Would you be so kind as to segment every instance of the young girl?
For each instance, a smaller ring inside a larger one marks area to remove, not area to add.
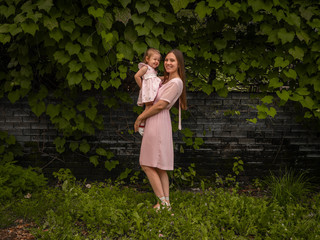
[[[143,106],[144,103],[146,107],[145,110],[149,109],[153,103],[157,94],[158,90],[161,80],[157,75],[156,69],[159,65],[160,60],[161,56],[159,50],[152,48],[150,48],[145,52],[143,62],[138,64],[139,71],[135,75],[135,79],[140,89],[139,95],[137,103],[139,106]],[[144,126],[145,123],[143,121],[139,127],[139,132],[143,137]]]

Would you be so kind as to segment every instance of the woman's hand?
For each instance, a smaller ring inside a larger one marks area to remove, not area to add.
[[[139,115],[136,120],[134,124],[134,131],[137,132],[139,128],[139,124],[140,125],[142,120],[140,119],[140,115]]]

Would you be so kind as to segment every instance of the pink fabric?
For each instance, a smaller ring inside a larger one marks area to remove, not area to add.
[[[174,166],[174,152],[173,147],[172,128],[170,114],[170,109],[178,99],[182,93],[183,87],[183,81],[179,78],[174,78],[167,83],[162,85],[159,89],[158,94],[156,98],[154,103],[158,102],[159,100],[163,100],[169,103],[166,108],[157,114],[150,117],[151,118],[146,119],[146,123],[143,137],[141,145],[140,156],[140,165],[158,168],[164,170],[173,170]]]
[[[140,107],[141,106],[145,103],[149,102],[153,102],[155,98],[158,91],[159,85],[161,81],[161,80],[157,75],[157,71],[148,65],[144,63],[139,63],[137,68],[141,69],[144,65],[148,67],[147,72],[143,75],[142,80],[142,86],[140,90],[138,99],[137,103]]]

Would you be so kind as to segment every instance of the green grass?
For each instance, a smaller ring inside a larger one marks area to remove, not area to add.
[[[151,192],[141,192],[131,187],[115,186],[103,183],[93,183],[89,186],[84,183],[76,183],[70,180],[59,187],[52,187],[37,193],[33,193],[30,199],[23,198],[1,204],[0,223],[1,228],[8,226],[17,218],[23,218],[36,223],[38,227],[31,230],[37,239],[134,239],[285,239],[320,239],[320,195],[315,193],[309,201],[298,203],[288,203],[285,208],[271,198],[240,195],[235,191],[219,188],[206,190],[198,193],[187,191],[176,190],[171,192],[172,211],[164,210],[158,213],[152,207],[156,200]]]

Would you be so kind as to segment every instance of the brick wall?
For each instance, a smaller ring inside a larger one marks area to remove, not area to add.
[[[256,117],[256,111],[251,106],[258,104],[259,100],[252,98],[250,93],[230,93],[227,98],[222,98],[214,94],[208,96],[202,93],[188,93],[188,100],[189,110],[183,114],[188,115],[188,119],[183,119],[182,128],[189,128],[195,133],[194,137],[202,137],[205,143],[198,149],[185,145],[180,132],[174,132],[175,154],[175,166],[185,168],[192,163],[196,164],[197,173],[201,175],[210,176],[216,173],[224,175],[232,169],[233,158],[239,156],[244,160],[245,176],[252,178],[268,174],[269,170],[274,170],[285,167],[293,167],[308,170],[312,175],[316,175],[320,169],[320,133],[294,121],[297,110],[292,104],[281,108],[277,107],[277,115],[273,118],[268,118],[264,120],[258,120],[257,124],[249,123],[246,119]],[[47,174],[62,167],[72,168],[77,177],[82,177],[100,179],[106,178],[110,173],[104,169],[103,164],[99,167],[94,167],[84,156],[70,152],[56,156],[52,142],[57,135],[57,132],[46,117],[37,118],[29,109],[27,101],[21,101],[13,105],[1,98],[0,103],[0,131],[7,131],[14,136],[24,146],[25,156],[19,161],[23,165],[34,165],[42,167]],[[127,167],[139,169],[138,161],[141,138],[138,134],[129,134],[127,130],[132,130],[136,114],[132,112],[132,105],[123,105],[118,109],[104,112],[105,130],[97,132],[96,136],[89,138],[92,142],[102,145],[116,153],[114,159],[120,161],[120,166],[111,173],[116,174],[122,171]],[[241,114],[227,114],[230,110],[237,110]],[[184,152],[179,152],[182,145]],[[135,102],[137,96],[133,96]]]

